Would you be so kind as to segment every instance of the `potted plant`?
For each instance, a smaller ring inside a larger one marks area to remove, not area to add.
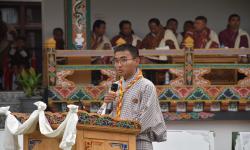
[[[39,96],[38,87],[40,86],[41,80],[41,74],[37,74],[33,67],[26,70],[24,68],[22,71],[18,77],[19,78],[17,78],[20,85],[24,91],[25,95],[25,97],[22,97],[20,98],[21,102],[21,110],[22,112],[26,112],[28,113],[32,112],[36,109],[37,109],[35,105],[33,104],[34,102],[42,100],[42,96],[40,94]]]

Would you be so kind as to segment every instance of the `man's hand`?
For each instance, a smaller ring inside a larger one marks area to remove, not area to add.
[[[116,99],[117,95],[115,92],[111,91],[105,96],[104,101],[106,103],[110,103],[114,101]]]

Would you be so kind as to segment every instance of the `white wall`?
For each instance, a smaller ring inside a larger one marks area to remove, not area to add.
[[[194,18],[199,15],[205,15],[208,19],[208,25],[217,32],[218,32],[225,28],[229,14],[234,13],[238,13],[242,18],[242,28],[246,30],[250,33],[250,0],[185,0],[128,0],[124,1],[120,0],[91,0],[92,22],[96,19],[104,19],[107,23],[107,32],[110,37],[114,36],[118,31],[118,26],[119,22],[123,19],[127,19],[131,21],[133,25],[135,32],[141,36],[144,36],[148,31],[147,22],[150,18],[154,17],[158,17],[164,25],[169,18],[173,17],[179,19],[179,31],[182,31],[182,26],[185,20],[195,19]]]
[[[215,133],[215,150],[231,150],[232,144],[232,132],[236,132],[241,131],[249,132],[250,130],[250,120],[248,121],[182,121],[168,122],[167,124],[167,128],[170,130],[203,130],[214,131]]]
[[[43,41],[51,37],[53,37],[53,33],[52,33],[54,28],[59,27],[63,29],[65,32],[64,12],[64,0],[42,0],[42,23]]]

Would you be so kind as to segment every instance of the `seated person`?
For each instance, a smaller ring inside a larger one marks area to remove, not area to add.
[[[249,48],[250,46],[250,41],[249,34],[245,31],[240,28],[240,16],[236,14],[233,14],[229,16],[228,20],[228,24],[226,29],[220,32],[219,37],[220,42],[224,47],[233,48],[242,48],[240,47]]]
[[[53,35],[54,39],[56,42],[56,49],[59,50],[63,50],[65,46],[65,44],[63,36],[63,29],[58,27],[59,28],[55,28],[53,31]],[[62,57],[58,57],[60,58],[57,58],[57,64],[62,65],[63,65],[67,63],[67,59]]]
[[[154,49],[166,46],[165,31],[158,18],[153,18],[148,21],[148,24],[150,31],[143,40],[142,43],[142,48],[147,49]],[[166,71],[162,70],[160,71],[150,70],[146,70],[148,71],[144,71],[144,74],[146,78],[147,78],[156,84],[162,85],[160,84],[165,84],[165,75]],[[146,57],[142,57],[141,59],[141,63],[167,63],[167,58],[166,56],[160,57],[152,56],[148,56]]]
[[[109,38],[105,35],[106,31],[106,25],[105,21],[101,20],[96,20],[94,23],[92,32],[91,37],[91,49],[94,50],[111,50],[111,44]]]
[[[165,41],[163,41],[164,39],[165,30],[164,29],[159,20],[160,19],[154,18],[153,18],[148,21],[148,25],[150,30],[150,34],[149,32],[145,37],[142,42],[142,48],[147,49],[154,49],[158,47],[165,46]]]
[[[207,18],[203,16],[199,16],[195,18],[194,26],[194,30],[192,31],[188,31],[185,36],[184,41],[187,36],[192,36],[194,40],[194,48],[197,49],[202,49],[215,48],[219,48],[219,42],[217,34],[212,30],[207,27]]]
[[[229,16],[228,20],[228,24],[226,29],[221,32],[220,31],[219,38],[220,42],[223,47],[234,48],[249,48],[250,46],[250,41],[249,34],[245,31],[240,28],[240,16],[237,14],[233,14]],[[248,59],[247,61],[247,57],[243,55],[240,59],[240,62],[247,63],[245,62],[250,62],[250,55],[248,55]]]
[[[181,34],[184,39],[185,34],[189,31],[195,30],[194,29],[194,22],[190,20],[189,20],[185,21],[185,22],[183,26],[183,32]]]
[[[109,38],[105,35],[106,31],[106,25],[105,21],[101,20],[96,20],[93,25],[93,30],[91,36],[91,49],[94,50],[111,50],[112,48]],[[103,76],[102,76],[100,71],[98,70],[96,71],[92,71],[92,84],[97,85],[103,80]],[[107,64],[111,62],[110,57],[93,57],[92,60],[92,64]]]
[[[141,48],[142,39],[138,36],[134,34],[134,31],[133,31],[131,22],[127,20],[122,20],[119,25],[120,31],[120,33],[114,37],[113,37],[111,41],[112,45],[113,46],[117,46],[120,40],[124,41],[124,43],[133,45],[134,46],[138,48],[138,49]]]
[[[167,22],[165,29],[166,29],[165,34],[165,38],[167,41],[167,47],[168,45],[170,49],[180,49],[179,46],[181,44],[182,40],[182,36],[177,31],[178,25],[178,21],[174,18],[170,18]]]
[[[56,49],[61,50],[63,50],[65,45],[63,44],[65,44],[63,36],[63,29],[61,28],[55,28],[53,31],[53,35],[54,39],[56,42]]]

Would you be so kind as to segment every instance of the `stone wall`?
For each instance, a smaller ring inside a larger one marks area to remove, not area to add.
[[[12,92],[0,92],[0,107],[9,106],[10,106],[10,111],[13,112],[19,112],[20,110],[20,102],[19,98],[24,96],[24,92],[22,91],[12,91],[14,92],[10,91]],[[5,117],[4,115],[0,115],[0,129],[4,128]]]

